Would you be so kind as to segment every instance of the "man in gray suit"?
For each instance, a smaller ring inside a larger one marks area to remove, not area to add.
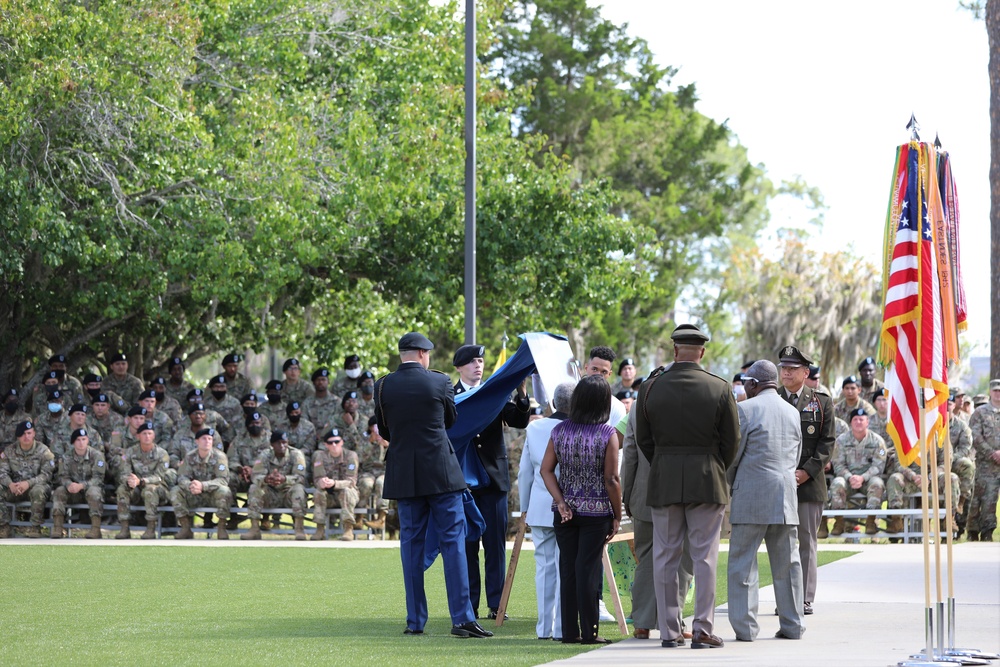
[[[776,638],[799,639],[804,631],[802,567],[797,547],[798,506],[795,473],[801,453],[802,437],[798,411],[777,394],[778,373],[774,363],[761,359],[752,365],[743,378],[748,399],[738,404],[741,440],[735,459],[726,474],[732,486],[730,517],[732,525],[728,569],[728,606],[729,620],[738,641],[753,641],[758,633],[758,586],[757,551],[762,541],[766,544],[771,569],[780,625]]]

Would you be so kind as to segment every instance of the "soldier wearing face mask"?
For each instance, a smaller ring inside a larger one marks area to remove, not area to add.
[[[24,411],[20,403],[20,396],[17,389],[11,387],[4,397],[3,404],[3,409],[0,413],[0,449],[14,443],[16,439],[14,435],[17,425],[29,419],[29,415]]]
[[[363,373],[363,371],[358,354],[352,354],[344,358],[343,374],[339,376],[331,388],[332,393],[339,397],[343,397],[345,393],[357,389],[357,381]]]
[[[236,427],[237,423],[241,428],[245,419],[242,415],[234,424],[230,422],[214,409],[208,408],[205,404],[207,396],[205,390],[196,388],[189,391],[186,396],[187,402],[181,407],[189,412],[192,405],[201,404],[205,412],[205,427],[213,428],[222,438],[225,443],[231,442],[238,433]]]
[[[209,379],[208,386],[209,395],[204,397],[203,402],[206,408],[218,412],[230,425],[243,418],[243,411],[239,401],[228,393],[228,382],[225,375],[219,375]]]
[[[373,373],[365,370],[357,380],[358,402],[358,411],[365,421],[374,416],[375,409],[374,392],[374,387],[375,377]]]
[[[287,422],[286,431],[289,441],[289,446],[301,451],[308,461],[313,453],[317,448],[317,432],[314,424],[303,417],[301,404],[295,400],[287,405],[285,409]]]
[[[245,421],[246,433],[236,437],[230,445],[226,452],[229,468],[229,485],[234,495],[241,492],[248,492],[250,487],[254,462],[262,451],[270,447],[270,432],[263,429],[260,412],[252,412],[247,415]]]
[[[251,390],[248,394],[244,395],[241,399],[243,413],[243,417],[232,425],[232,436],[228,441],[230,442],[238,436],[247,434],[245,420],[248,415],[255,412],[259,412],[261,419],[261,423],[263,430],[269,432],[273,430],[270,421],[259,409],[261,402],[259,397],[255,390]]]
[[[84,376],[83,381],[84,395],[81,403],[92,406],[95,398],[99,395],[104,395],[108,399],[109,405],[115,412],[123,416],[127,414],[130,405],[126,403],[122,397],[115,393],[103,388],[103,377],[94,373],[89,373]]]
[[[282,392],[284,385],[281,381],[276,380],[272,380],[267,383],[265,389],[267,401],[257,407],[262,416],[268,419],[273,429],[284,429],[287,425],[287,418],[285,412],[285,405]]]
[[[62,383],[65,376],[64,371],[50,370],[43,375],[41,385],[36,385],[32,393],[32,411],[36,420],[48,412],[48,406],[51,402],[51,393],[58,390],[64,410],[69,408],[75,401],[63,391]]]
[[[60,435],[69,433],[67,411],[70,406],[65,405],[62,390],[55,389],[47,392],[45,410],[39,414],[35,421],[35,427],[39,441],[50,448],[59,441]]]

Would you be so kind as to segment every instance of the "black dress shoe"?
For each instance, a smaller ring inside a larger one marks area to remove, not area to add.
[[[493,620],[497,619],[498,615],[498,609],[494,608],[491,608],[487,618]],[[505,621],[509,620],[509,616],[504,612],[503,620]]]
[[[804,615],[810,615],[814,614],[812,604],[811,602],[805,602],[804,605]]]
[[[484,629],[475,620],[458,625],[452,625],[451,634],[463,638],[483,638],[492,637],[493,633]]]
[[[421,635],[423,634],[423,630],[408,628],[406,628],[403,633],[405,635]]]
[[[683,646],[685,645],[685,640],[683,636],[680,636],[676,638],[671,640],[661,640],[661,647],[668,648]]]

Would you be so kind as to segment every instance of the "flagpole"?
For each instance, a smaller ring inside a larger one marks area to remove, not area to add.
[[[938,438],[936,434],[928,439],[928,453],[929,491],[931,495],[931,507],[932,517],[931,524],[934,536],[934,557],[936,598],[935,602],[937,622],[936,631],[936,649],[935,658],[943,654],[944,646],[944,602],[942,580],[942,561],[941,546],[942,536],[940,514],[940,488],[939,475],[937,469],[937,460]],[[950,474],[946,473],[946,477],[950,479]]]

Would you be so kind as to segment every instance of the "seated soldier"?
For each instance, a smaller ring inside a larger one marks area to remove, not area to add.
[[[128,428],[124,417],[116,412],[112,412],[110,408],[110,399],[102,392],[93,398],[91,406],[91,412],[88,416],[88,430],[99,435],[106,448],[116,431],[120,442],[122,432]]]
[[[287,426],[287,420],[284,403],[281,392],[283,385],[280,381],[274,380],[270,380],[265,387],[266,401],[258,407],[258,411],[262,416],[267,418],[270,422],[272,430],[283,429]]]
[[[281,383],[282,387],[280,391],[282,400],[286,404],[293,402],[297,402],[301,404],[304,400],[313,395],[314,389],[312,384],[301,379],[301,366],[299,360],[295,358],[289,358],[283,364],[283,372],[285,376],[285,380]]]
[[[66,455],[73,446],[69,436],[73,431],[84,429],[88,431],[88,441],[89,445],[103,452],[104,448],[104,441],[99,432],[89,429],[89,418],[92,411],[89,407],[83,404],[76,404],[70,408],[68,419],[69,431],[64,442],[58,442],[55,448],[50,448],[58,461]]]
[[[185,415],[179,402],[174,398],[166,393],[166,379],[161,376],[157,376],[150,382],[149,389],[156,392],[156,410],[164,413],[169,417],[177,428],[184,419]]]
[[[863,408],[868,416],[872,416],[877,413],[874,408],[870,403],[860,396],[860,387],[859,382],[856,376],[851,375],[846,377],[842,383],[842,388],[841,399],[834,404],[835,416],[849,423],[851,420],[850,413],[859,408]]]
[[[271,448],[262,451],[253,465],[252,482],[248,495],[249,516],[252,524],[249,532],[241,536],[242,540],[261,540],[261,512],[269,508],[291,506],[294,521],[295,540],[307,540],[303,525],[306,502],[306,494],[303,484],[306,466],[303,455],[297,450],[288,448],[287,434],[280,430],[275,430],[270,437]]]
[[[358,354],[352,354],[345,357],[343,368],[343,373],[339,375],[329,390],[337,396],[342,397],[346,392],[357,389],[357,381],[361,376],[363,371]]]
[[[229,395],[228,381],[225,375],[219,375],[210,379],[208,383],[209,395],[203,396],[201,401],[209,410],[213,410],[219,413],[227,424],[234,424],[243,417],[243,411],[238,398],[242,393],[235,391],[233,395]],[[220,434],[226,439],[226,433],[220,430]]]
[[[907,467],[898,462],[895,472],[889,476],[887,487],[888,509],[903,509],[908,495],[920,492],[923,481],[921,474],[921,466],[919,460],[915,460]],[[887,519],[887,533],[898,533],[903,531],[903,521],[901,516],[894,516]],[[952,507],[956,508],[959,498],[959,482],[958,477],[955,473],[951,473],[952,489]],[[943,494],[945,487],[945,482],[943,465],[937,468],[938,476],[939,491]]]
[[[250,392],[253,388],[249,380],[243,374],[238,372],[239,364],[245,360],[242,355],[232,353],[225,356],[221,363],[224,370],[223,376],[225,385],[234,397],[240,397]],[[226,417],[228,421],[230,417]]]
[[[188,392],[187,397],[186,409],[189,410],[191,405],[200,404],[204,406],[204,410],[206,414],[205,422],[205,426],[213,428],[226,444],[230,443],[235,437],[234,425],[232,424],[218,412],[208,407],[205,403],[206,394],[204,390],[196,388]],[[242,424],[243,420],[242,415],[238,423]]]
[[[359,496],[357,485],[358,475],[358,457],[356,453],[344,448],[344,441],[338,430],[332,429],[322,436],[323,447],[315,452],[312,464],[314,481],[316,489],[314,496],[314,518],[317,528],[311,540],[324,540],[327,522],[326,509],[331,505],[341,508],[340,520],[343,531],[340,539],[346,541],[354,541],[353,526],[360,524],[360,520],[355,521],[355,511]]]
[[[82,401],[84,397],[80,396],[77,401],[71,392],[64,390],[63,382],[65,378],[65,372],[60,370],[51,370],[44,373],[41,384],[36,384],[32,392],[32,409],[36,420],[46,413],[52,400],[53,392],[59,391],[58,401],[63,403],[64,410],[74,403]]]
[[[53,520],[52,539],[62,538],[67,504],[76,504],[87,502],[92,529],[86,535],[86,539],[98,539],[102,537],[100,528],[103,506],[103,485],[107,467],[102,448],[90,446],[89,433],[85,428],[78,428],[71,433],[71,448],[59,462],[58,483],[54,485],[52,514]]]
[[[179,469],[181,462],[189,452],[197,448],[197,433],[206,428],[212,431],[214,448],[223,451],[223,443],[216,430],[206,425],[206,411],[201,403],[189,406],[188,423],[177,430],[170,444],[166,447],[170,460],[170,468]]]
[[[220,520],[217,525],[217,539],[222,540],[229,540],[226,523],[230,516],[230,509],[232,498],[228,482],[229,471],[227,457],[217,446],[217,436],[213,428],[200,428],[195,435],[196,447],[185,455],[179,467],[177,483],[171,490],[170,497],[180,528],[176,539],[193,539],[192,523],[190,514],[192,509],[201,506],[213,506]]]
[[[104,395],[115,412],[120,415],[125,415],[131,406],[124,401],[120,396],[103,388],[103,377],[94,373],[89,373],[84,376],[83,382],[83,386],[85,390],[84,403],[92,406],[95,399],[100,395]]]
[[[129,368],[129,363],[125,354],[119,352],[110,357],[109,364],[110,374],[104,377],[102,387],[106,393],[110,391],[118,395],[129,405],[133,406],[138,403],[138,398],[144,389],[141,380],[128,372]]]
[[[52,477],[56,469],[55,459],[50,450],[43,444],[37,441],[34,425],[29,419],[20,423],[15,430],[16,442],[5,449],[0,455],[0,502],[16,503],[26,501],[31,501],[31,525],[25,535],[30,538],[41,538],[40,528],[44,518],[45,504],[48,496]],[[0,538],[8,538],[12,535],[9,523],[11,519],[5,506],[0,506]]]
[[[169,458],[166,451],[155,444],[156,433],[153,423],[146,420],[137,429],[138,444],[128,448],[125,452],[119,473],[119,483],[116,493],[121,530],[115,539],[129,539],[131,535],[130,527],[131,515],[130,505],[142,502],[145,510],[147,527],[140,539],[155,539],[159,505],[168,503],[168,486],[166,482],[169,466]]]
[[[67,356],[58,353],[53,355],[48,359],[49,369],[61,371],[64,373],[63,387],[65,388],[67,394],[75,398],[73,399],[79,402],[84,392],[82,384],[80,380],[69,373]]]
[[[357,452],[363,442],[362,431],[367,420],[363,421],[359,412],[359,408],[357,391],[352,390],[345,393],[341,399],[341,412],[334,417],[333,423],[326,426],[327,429],[334,428],[340,431],[348,448]]]
[[[357,389],[359,396],[359,404],[358,411],[365,421],[374,416],[375,412],[374,390],[375,376],[371,371],[364,371],[357,381],[358,385]]]
[[[234,497],[239,493],[249,492],[252,482],[252,472],[254,463],[260,455],[270,447],[270,431],[266,430],[262,423],[262,417],[259,412],[254,411],[248,413],[244,422],[243,433],[237,436],[230,444],[226,451],[227,458],[229,463],[229,486]],[[231,530],[238,526],[240,519],[239,515],[232,515],[227,527]],[[265,529],[270,529],[269,522]]]
[[[255,390],[252,390],[241,398],[241,404],[243,412],[243,417],[232,425],[232,429],[233,437],[228,441],[231,442],[237,437],[247,434],[246,425],[246,417],[251,414],[256,412],[260,414],[261,427],[264,432],[270,433],[273,429],[269,419],[257,409],[260,403],[258,395]]]
[[[972,431],[966,422],[952,412],[949,413],[949,434],[952,451],[951,472],[957,475],[959,482],[960,492],[957,504],[953,506],[958,532],[957,538],[964,532],[967,518],[967,510],[970,506],[976,471],[975,455],[972,446]],[[943,448],[938,448],[938,456],[937,463],[940,469],[944,470],[944,452]],[[949,401],[949,410],[954,406]]]
[[[313,453],[316,449],[317,439],[317,433],[314,425],[302,416],[301,404],[297,401],[292,401],[286,405],[286,417],[288,425],[286,429],[289,439],[289,445],[302,452],[307,461],[311,459]],[[312,482],[309,476],[306,482]]]
[[[886,452],[885,444],[882,438],[868,429],[868,415],[863,407],[857,407],[850,414],[850,422],[851,432],[840,436],[836,441],[836,457],[834,461],[834,471],[835,477],[830,488],[831,510],[846,510],[848,489],[867,495],[866,508],[870,510],[880,510],[885,488],[881,475],[885,466]],[[836,517],[831,535],[838,536],[844,532],[844,517]],[[866,520],[865,533],[870,535],[878,532],[874,516],[868,516]]]
[[[65,396],[61,390],[55,389],[47,392],[47,399],[46,409],[38,415],[34,422],[37,438],[51,449],[56,444],[66,439],[71,431],[68,427],[68,411],[74,404],[65,402]]]
[[[21,423],[29,419],[28,415],[23,409],[20,402],[20,395],[17,389],[11,387],[5,395],[3,399],[3,409],[0,413],[0,450],[16,442],[14,434],[17,426]]]
[[[154,428],[156,435],[156,441],[165,445],[170,442],[176,429],[176,426],[172,419],[163,411],[158,409],[158,392],[148,388],[141,393],[137,404],[146,409],[146,419],[154,424]]]
[[[362,508],[375,508],[377,513],[374,519],[365,520],[364,524],[370,528],[383,529],[388,507],[388,501],[383,496],[383,487],[385,471],[385,456],[389,443],[379,434],[375,416],[368,420],[368,428],[362,448],[359,455],[360,474],[358,480],[359,499],[358,506]]]
[[[167,363],[167,372],[169,376],[165,389],[166,393],[173,398],[182,406],[185,404],[188,392],[195,388],[193,385],[184,379],[186,368],[183,360],[178,357],[174,357]]]
[[[304,417],[313,423],[319,433],[327,424],[331,423],[338,409],[339,397],[329,391],[330,377],[329,369],[321,368],[313,372],[311,377],[315,394],[301,403]]]

